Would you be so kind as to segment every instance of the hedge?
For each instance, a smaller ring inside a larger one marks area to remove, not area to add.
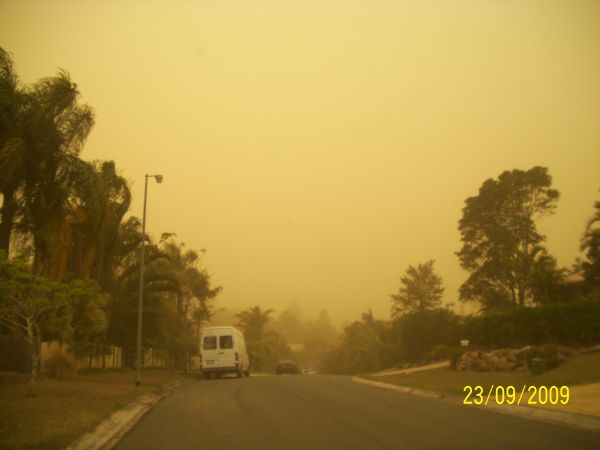
[[[400,360],[412,363],[422,362],[436,346],[448,346],[457,345],[460,337],[460,320],[458,316],[449,310],[441,308],[419,312],[405,314],[392,324],[392,342],[399,346]],[[432,354],[428,356],[436,356]]]
[[[563,345],[587,345],[600,343],[600,300],[583,300],[560,303],[552,303],[541,306],[520,308],[504,312],[490,314],[482,316],[472,316],[466,319],[463,331],[465,336],[475,345],[498,348],[550,343],[555,343]]]

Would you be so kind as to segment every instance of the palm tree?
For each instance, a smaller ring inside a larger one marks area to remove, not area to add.
[[[237,325],[243,330],[246,340],[257,341],[261,340],[265,334],[265,327],[270,320],[269,315],[274,311],[273,309],[261,310],[260,306],[257,305],[241,312],[236,315],[238,319]]]
[[[261,310],[260,306],[254,306],[237,314],[238,321],[237,325],[241,328],[244,333],[251,364],[255,369],[261,370],[274,368],[278,360],[291,354],[291,351],[282,336],[275,332],[267,330],[266,327],[270,319],[269,315],[274,311],[273,309]]]
[[[26,95],[20,85],[10,54],[0,47],[0,190],[3,200],[2,207],[0,211],[0,249],[8,255],[10,248],[10,238],[16,216],[19,208],[17,196],[17,192],[22,181],[22,164],[18,157],[21,151],[21,142],[19,138],[22,128],[23,111],[26,101]]]
[[[167,323],[173,319],[173,311],[166,299],[179,291],[178,281],[175,272],[171,270],[169,257],[154,244],[148,236],[143,236],[139,219],[132,217],[120,225],[118,244],[110,256],[111,260],[109,266],[113,268],[112,276],[106,278],[103,288],[107,289],[111,297],[108,306],[109,326],[107,334],[108,341],[123,348],[126,365],[133,363],[135,336],[135,324],[137,320],[140,263],[139,249],[143,238],[146,243],[146,255],[144,285],[144,346],[164,347],[171,328]]]
[[[73,240],[73,227],[70,201],[73,197],[76,184],[80,181],[83,163],[78,156],[94,122],[92,110],[86,105],[81,106],[76,102],[79,95],[77,87],[70,79],[66,72],[61,71],[58,76],[41,80],[32,87],[31,92],[32,102],[26,113],[27,123],[23,138],[24,177],[23,182],[24,223],[23,229],[32,236],[35,250],[34,269],[36,273],[48,276],[54,279],[60,279],[66,269],[66,261],[59,251],[61,247],[71,247]]]
[[[173,273],[177,280],[178,289],[171,294],[174,301],[174,309],[176,324],[176,328],[172,334],[176,335],[177,345],[172,346],[173,350],[177,352],[176,363],[183,367],[184,357],[187,365],[190,361],[190,355],[199,339],[201,325],[210,318],[211,310],[207,300],[214,298],[221,291],[221,287],[211,288],[210,277],[206,271],[198,268],[200,257],[196,251],[185,248],[185,244],[176,242],[174,233],[164,233],[161,238],[161,250],[169,259],[169,270]],[[182,343],[187,343],[184,349]]]
[[[560,285],[566,273],[566,269],[557,267],[557,259],[548,254],[544,247],[540,246],[533,247],[531,255],[532,265],[530,273],[529,287],[533,301],[537,303],[546,303],[561,300]]]
[[[66,264],[60,257],[58,248],[71,246],[72,223],[67,219],[69,215],[69,200],[73,194],[73,187],[81,168],[82,162],[78,156],[94,122],[90,106],[78,104],[79,91],[65,71],[60,71],[57,76],[43,79],[28,87],[20,87],[10,56],[0,48],[0,147],[0,187],[2,191],[3,201],[0,228],[0,248],[6,251],[10,250],[11,236],[16,225],[18,231],[32,238],[35,250],[34,271],[39,275],[46,275],[59,280]]]
[[[131,194],[126,180],[117,174],[114,162],[110,161],[99,163],[83,163],[78,171],[73,196],[70,201],[70,222],[73,228],[72,244],[71,248],[63,249],[68,259],[68,270],[76,277],[92,276],[97,282],[102,283],[107,271],[112,269],[110,265],[110,255],[114,248],[119,234],[119,227],[125,214],[129,208],[131,200]]]

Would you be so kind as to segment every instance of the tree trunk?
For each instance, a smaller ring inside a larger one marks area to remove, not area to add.
[[[521,307],[525,306],[525,288],[524,283],[520,282],[518,286],[518,298],[519,306]]]
[[[527,285],[530,280],[531,276],[531,264],[530,258],[529,245],[527,239],[523,239],[523,244],[522,242],[523,249],[523,253],[525,256],[525,267],[523,268],[524,272],[521,276],[521,281],[519,285],[519,303],[521,307],[525,306]]]
[[[16,189],[10,186],[2,191],[3,203],[0,212],[0,250],[5,251],[7,256],[9,255],[10,247],[10,240],[13,224],[15,214],[17,210],[17,205],[14,197]]]
[[[30,382],[27,396],[34,396],[34,385],[38,376],[38,372],[41,356],[41,343],[39,333],[36,325],[32,319],[27,319],[27,338],[31,351],[31,363]]]
[[[47,275],[44,273],[46,257],[45,244],[43,238],[34,234],[33,240],[34,248],[34,252],[33,271],[34,275],[38,276],[42,276]]]

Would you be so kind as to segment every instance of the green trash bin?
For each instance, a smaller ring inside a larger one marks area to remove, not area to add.
[[[531,374],[535,376],[535,375],[539,375],[543,373],[545,370],[545,365],[544,360],[538,357],[535,357],[530,360]]]

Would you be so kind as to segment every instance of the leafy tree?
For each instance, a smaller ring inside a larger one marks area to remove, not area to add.
[[[34,276],[22,260],[10,261],[4,255],[0,255],[0,322],[14,333],[24,338],[29,346],[31,354],[31,371],[30,378],[32,384],[36,380],[40,361],[43,327],[51,323],[57,331],[67,331],[67,317],[61,313],[68,304],[68,298],[64,285],[44,278]]]
[[[57,339],[69,343],[76,351],[86,346],[95,335],[101,334],[106,326],[106,320],[103,309],[105,297],[99,290],[93,281],[85,280],[75,280],[67,284],[54,281],[47,278],[34,275],[28,265],[22,260],[8,260],[2,251],[0,257],[0,322],[14,333],[24,338],[30,347],[31,355],[31,385],[36,380],[40,361],[42,340]]]
[[[100,345],[108,323],[106,313],[106,307],[108,299],[108,294],[101,292],[96,282],[89,278],[84,279],[74,279],[69,282],[69,290],[70,308],[69,312],[70,332],[70,337],[67,342],[71,343],[71,348],[76,356],[88,355],[93,352],[96,346]]]
[[[581,250],[585,252],[586,259],[581,264],[583,271],[585,282],[586,291],[590,294],[600,294],[600,201],[595,201],[594,206],[595,212],[592,218],[588,222],[586,229],[581,241]]]
[[[434,271],[434,261],[430,260],[415,267],[410,265],[405,274],[401,279],[402,285],[397,294],[391,296],[393,302],[392,309],[392,317],[397,318],[402,314],[409,312],[420,312],[438,307],[441,301],[443,292],[442,279]]]
[[[276,320],[270,322],[270,327],[275,331],[285,338],[286,341],[294,343],[300,343],[304,341],[303,333],[305,324],[302,318],[302,308],[295,303],[289,305],[281,312]]]
[[[321,352],[329,350],[333,347],[338,339],[338,333],[332,322],[327,310],[322,309],[317,319],[308,330],[308,335],[305,339],[306,348],[310,352]]]
[[[497,180],[491,179],[486,180],[481,187],[477,196],[468,198],[463,209],[463,215],[459,222],[459,229],[463,246],[457,254],[460,260],[461,267],[471,273],[460,289],[460,298],[464,301],[478,300],[485,311],[525,305],[535,301],[532,290],[532,278],[536,267],[535,256],[546,252],[542,245],[546,237],[538,232],[535,221],[541,217],[553,213],[560,193],[551,187],[552,180],[546,168],[535,167],[527,171],[517,170],[503,172]]]
[[[355,321],[344,329],[342,341],[338,347],[328,353],[324,361],[324,370],[328,372],[337,373],[356,373],[373,371],[382,368],[382,356],[389,348],[386,344],[384,337],[389,326],[385,323],[374,318],[370,310],[362,314],[361,321]]]

